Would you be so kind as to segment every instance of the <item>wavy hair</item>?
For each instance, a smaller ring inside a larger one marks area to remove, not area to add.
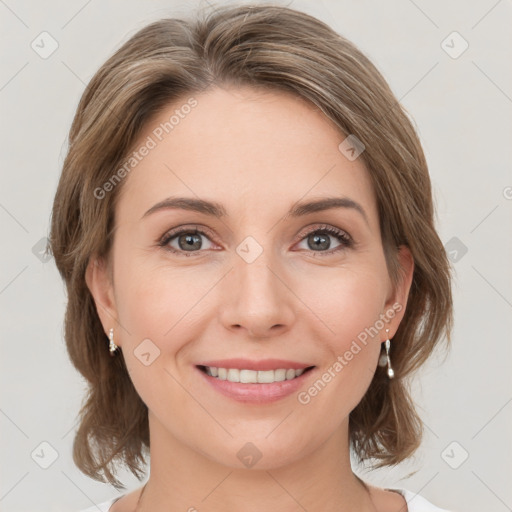
[[[450,265],[435,227],[432,191],[426,160],[413,124],[379,71],[357,47],[318,19],[290,8],[266,4],[218,7],[188,19],[162,19],[147,25],[126,41],[98,70],[82,94],[69,134],[67,151],[53,205],[49,246],[68,292],[64,334],[69,357],[88,385],[73,446],[73,460],[80,470],[91,478],[124,488],[116,477],[116,462],[124,464],[140,480],[150,444],[147,408],[132,385],[123,357],[110,358],[108,342],[85,280],[86,267],[94,255],[108,260],[114,234],[114,213],[122,182],[100,201],[93,192],[107,181],[126,158],[148,120],[167,105],[190,94],[199,93],[217,85],[251,86],[288,92],[313,104],[338,127],[341,135],[354,134],[367,148],[360,156],[369,172],[377,199],[381,235],[389,274],[394,284],[402,277],[396,251],[401,244],[410,248],[415,265],[406,311],[394,338],[392,357],[396,377],[390,381],[380,366],[362,400],[350,414],[349,423],[351,447],[360,462],[369,461],[375,467],[397,464],[412,455],[420,444],[423,427],[408,390],[408,377],[425,362],[439,341],[451,341],[452,307]]]

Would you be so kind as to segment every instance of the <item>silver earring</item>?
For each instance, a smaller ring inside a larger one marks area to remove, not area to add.
[[[394,371],[391,366],[390,356],[389,355],[390,345],[391,343],[389,337],[389,329],[386,329],[386,333],[388,334],[388,338],[385,342],[385,347],[386,353],[381,356],[379,360],[379,366],[383,367],[387,365],[387,374],[389,378],[390,379],[394,378]]]
[[[109,332],[109,347],[110,355],[113,356],[114,356],[116,351],[118,348],[118,347],[114,342],[114,330],[112,327]]]

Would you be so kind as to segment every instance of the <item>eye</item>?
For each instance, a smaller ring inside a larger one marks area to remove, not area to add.
[[[317,226],[310,229],[301,240],[301,242],[305,242],[307,245],[306,249],[314,252],[318,252],[324,255],[334,253],[353,246],[353,239],[345,232],[332,226],[325,225],[320,227]],[[331,238],[335,238],[338,242],[338,245],[331,249]]]
[[[186,256],[197,255],[201,252],[200,249],[210,249],[213,247],[205,247],[202,238],[206,238],[211,245],[211,242],[207,236],[210,234],[196,227],[192,228],[188,227],[184,227],[180,228],[177,228],[168,232],[164,235],[159,243],[160,246],[163,247],[173,253]]]
[[[196,226],[192,227],[184,227],[176,228],[166,233],[158,243],[158,245],[175,254],[182,256],[196,256],[201,254],[201,250],[212,249],[212,243],[209,237],[214,237],[206,230],[200,229]],[[354,243],[352,238],[345,232],[332,226],[326,225],[312,227],[302,236],[301,243],[306,241],[307,245],[306,250],[319,253],[326,255],[352,247]],[[335,238],[339,244],[331,249],[331,238]],[[204,247],[203,237],[207,240],[210,246]]]

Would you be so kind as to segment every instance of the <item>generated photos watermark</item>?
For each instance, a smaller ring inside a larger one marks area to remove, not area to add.
[[[297,396],[298,402],[303,405],[309,404],[313,398],[319,394],[353,359],[362,349],[361,345],[366,346],[368,342],[368,338],[376,336],[395,315],[404,308],[400,303],[395,303],[384,313],[382,313],[372,326],[366,328],[357,335],[357,339],[352,340],[350,347],[341,355],[339,355],[336,359],[327,369],[307,390],[299,392]]]
[[[110,178],[100,187],[95,188],[93,194],[96,199],[100,200],[104,199],[107,194],[113,190],[118,183],[130,173],[159,143],[187,116],[198,103],[194,97],[190,97],[187,101],[178,108],[174,110],[174,114],[170,116],[168,120],[159,124],[138,148],[127,157],[124,162]]]

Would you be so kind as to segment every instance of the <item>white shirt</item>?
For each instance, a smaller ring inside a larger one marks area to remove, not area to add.
[[[393,490],[399,492],[405,498],[408,508],[408,512],[451,512],[447,510],[439,508],[434,505],[421,496],[405,489],[386,489],[389,490]],[[108,512],[113,503],[121,498],[123,496],[119,496],[108,501],[102,503],[81,511],[82,512]]]

